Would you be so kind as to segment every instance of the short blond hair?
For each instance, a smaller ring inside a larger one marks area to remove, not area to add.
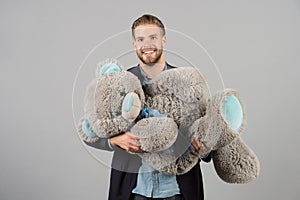
[[[144,14],[144,15],[140,17],[134,21],[131,28],[132,30],[132,35],[134,38],[134,30],[140,25],[144,25],[148,24],[155,25],[162,29],[162,33],[163,37],[165,34],[165,30],[164,25],[161,21],[160,19],[155,16],[148,14]]]

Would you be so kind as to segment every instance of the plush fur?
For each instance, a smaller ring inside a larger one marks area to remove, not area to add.
[[[79,121],[77,128],[77,131],[79,135],[84,141],[91,142],[95,142],[99,140],[99,137],[90,137],[84,132],[83,127],[84,123],[83,125],[84,120],[88,118],[88,113],[92,113],[94,108],[94,95],[96,84],[97,79],[93,79],[87,87],[84,99],[84,117],[82,117]]]
[[[144,103],[145,99],[141,84],[137,77],[131,73],[126,71],[122,65],[115,60],[111,59],[107,59],[106,61],[100,63],[96,71],[96,78],[91,82],[87,88],[84,100],[84,111],[85,115],[79,122],[77,130],[82,139],[88,142],[95,142],[101,138],[108,138],[123,132],[129,131],[136,135],[141,139],[137,142],[141,144],[141,149],[146,152],[154,152],[163,150],[169,147],[173,144],[177,137],[178,128],[173,119],[165,117],[161,118],[152,118],[142,119],[135,124],[134,121],[137,118]],[[96,133],[98,137],[90,137],[83,131],[83,121],[88,118],[92,131]],[[132,108],[126,113],[123,108],[124,98],[130,94],[134,99]],[[103,73],[103,68],[112,64],[115,64],[120,67],[120,71],[116,71]]]
[[[133,121],[134,120],[125,119],[122,115],[122,103],[126,93],[132,92],[136,92],[142,99],[143,93],[142,88],[136,86],[139,86],[139,81],[136,76],[125,70],[117,73],[108,73],[103,75],[103,77],[99,78],[96,85],[94,106],[95,108],[94,112],[89,115],[93,130],[98,133],[99,137],[110,137],[123,132],[127,131]],[[125,81],[128,84],[124,84]]]
[[[123,132],[129,131],[141,138],[138,142],[144,152],[137,154],[156,169],[167,174],[183,174],[189,171],[198,161],[199,157],[193,155],[189,147],[193,136],[197,135],[200,142],[205,143],[208,147],[201,152],[202,155],[213,149],[213,160],[216,171],[222,180],[229,183],[246,183],[257,177],[259,173],[259,162],[252,150],[241,140],[240,135],[245,125],[245,113],[242,101],[237,91],[229,89],[219,92],[210,99],[206,81],[197,69],[190,67],[177,68],[164,71],[154,78],[144,94],[139,81],[134,75],[126,71],[118,61],[111,59],[99,64],[96,74],[97,78],[89,85],[85,99],[85,117],[79,121],[78,131],[83,140],[94,142],[101,137],[110,137]],[[234,95],[241,106],[242,112],[242,122],[237,130],[233,130],[222,112],[225,100],[230,95]],[[159,117],[143,118],[137,114],[144,107],[159,112]],[[92,133],[85,133],[86,128],[81,127],[89,120]],[[124,98],[129,95],[132,101],[124,102]],[[125,109],[128,104],[131,109]],[[93,132],[98,136],[93,135]]]
[[[122,116],[122,104],[126,94],[131,93],[135,93],[139,99],[139,106],[137,107],[142,107],[144,102],[144,94],[140,82],[136,76],[131,73],[126,71],[122,65],[116,61],[111,59],[109,59],[104,62],[100,63],[97,69],[96,77],[87,88],[85,97],[84,108],[85,117],[89,119],[90,124],[94,132],[100,137],[109,137],[128,131],[133,124],[133,122],[136,118],[138,116],[139,112],[134,116],[123,114]],[[111,63],[117,64],[120,68],[120,72],[116,72],[104,73],[103,75],[99,75],[102,68],[100,68],[108,64],[113,64]],[[83,139],[90,142],[97,140],[94,138],[88,138],[84,135]],[[80,135],[82,135],[82,130],[79,129]],[[124,117],[128,116],[128,118]]]
[[[257,157],[253,151],[243,142],[241,138],[237,137],[239,138],[234,139],[231,143],[221,148],[217,149],[214,153],[213,158],[213,162],[217,173],[221,179],[228,183],[247,183],[254,180],[259,174],[259,162]]]
[[[171,118],[175,120],[179,128],[184,128],[188,127],[197,119],[205,115],[205,111],[207,106],[208,93],[207,85],[204,79],[198,71],[191,67],[183,67],[164,71],[154,78],[151,83],[148,87],[146,93],[146,106],[152,109],[158,110],[161,113],[166,115]]]
[[[200,140],[204,142],[214,150],[213,160],[216,171],[220,178],[226,182],[231,183],[246,183],[252,180],[258,176],[260,167],[258,159],[254,153],[240,138],[240,134],[244,129],[246,122],[244,106],[240,97],[236,90],[227,89],[214,95],[208,106],[207,114],[204,118],[197,121],[191,126],[190,131],[199,135]],[[230,95],[234,95],[240,102],[243,112],[243,120],[241,125],[236,131],[231,128],[222,112],[222,108],[225,98]]]
[[[175,141],[177,137],[177,135],[178,129],[176,124],[173,119],[165,117],[161,118],[151,117],[150,118],[146,118],[139,121],[132,127],[130,131],[135,135],[136,135],[141,139],[137,141],[141,146],[141,150],[145,151],[146,152],[155,152],[162,151],[170,147]]]

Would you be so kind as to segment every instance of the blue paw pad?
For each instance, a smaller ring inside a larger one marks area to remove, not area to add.
[[[243,120],[243,110],[240,102],[236,96],[232,95],[225,97],[225,98],[223,102],[222,113],[225,119],[232,129],[236,131],[239,129],[242,124]]]
[[[92,128],[89,123],[89,121],[86,117],[86,120],[85,118],[82,124],[82,129],[83,131],[88,137],[93,138],[98,137],[94,131],[93,132]]]

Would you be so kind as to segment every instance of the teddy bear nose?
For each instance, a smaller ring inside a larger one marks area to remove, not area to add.
[[[121,70],[121,68],[115,63],[108,63],[104,65],[103,65],[99,73],[100,76],[102,76],[106,73],[120,72]]]
[[[139,97],[136,93],[132,92],[129,92],[124,98],[122,104],[122,115],[125,119],[129,121],[133,121],[139,115],[141,107],[141,102]]]

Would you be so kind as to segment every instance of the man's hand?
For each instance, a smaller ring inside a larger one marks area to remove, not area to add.
[[[205,142],[203,143],[199,141],[196,135],[194,135],[194,136],[191,143],[194,148],[194,151],[193,149],[192,154],[198,157],[204,155],[208,154],[211,150],[212,149],[208,147]]]
[[[139,137],[134,135],[133,134],[129,132],[126,132],[120,135],[115,136],[111,138],[110,137],[110,142],[112,145],[116,145],[122,148],[127,151],[134,152],[141,152],[140,145],[136,143],[136,140],[139,140]]]

